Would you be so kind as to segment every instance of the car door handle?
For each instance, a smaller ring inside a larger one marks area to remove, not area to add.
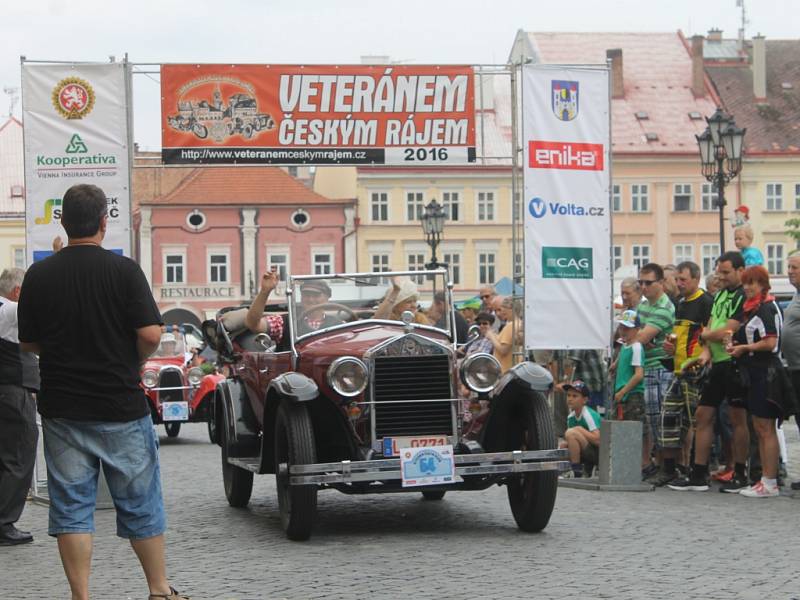
[[[264,368],[259,370],[259,373],[264,374],[268,373],[269,372],[269,368]]]

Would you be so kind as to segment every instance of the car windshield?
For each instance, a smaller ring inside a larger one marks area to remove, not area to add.
[[[185,347],[183,335],[176,332],[163,332],[160,341],[158,348],[153,356],[158,358],[183,356],[185,352]]]
[[[418,325],[426,325],[443,330],[449,334],[451,330],[451,306],[446,284],[446,271],[426,271],[422,272],[398,272],[291,277],[291,293],[289,300],[292,304],[294,336],[298,338],[318,330],[356,320],[375,319],[401,321],[405,311],[411,312],[411,322]]]

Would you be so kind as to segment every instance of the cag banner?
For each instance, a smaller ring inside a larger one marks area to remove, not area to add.
[[[66,234],[60,223],[63,194],[73,185],[84,183],[98,185],[108,198],[108,228],[102,247],[127,256],[131,256],[131,230],[128,134],[128,114],[126,96],[126,67],[122,63],[22,64],[22,74],[26,196],[26,235],[28,264],[51,255],[53,238],[60,236],[66,244]]]
[[[611,226],[609,193],[610,144],[608,71],[604,68],[569,68],[527,64],[523,69],[524,215],[525,245],[525,345],[527,349],[600,349],[609,347],[612,292],[610,265]]]
[[[315,164],[365,165],[369,164],[416,165],[463,164],[475,162],[474,71],[470,66],[348,65],[169,65],[161,66],[162,114],[162,159],[165,164]]]

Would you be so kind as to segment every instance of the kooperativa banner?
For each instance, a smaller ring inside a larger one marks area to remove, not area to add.
[[[525,345],[527,349],[603,349],[610,345],[612,288],[610,266],[611,226],[609,186],[610,180],[610,146],[608,69],[604,68],[568,68],[543,65],[525,65],[523,69],[524,218],[525,234]]]
[[[62,198],[66,190],[78,183],[94,184],[102,188],[108,199],[108,228],[102,247],[127,256],[131,255],[131,223],[129,181],[128,120],[125,65],[121,63],[96,63],[44,64],[22,63],[22,98],[25,158],[27,259],[29,264],[51,255],[53,239],[59,235],[66,244],[66,234],[60,223]]]
[[[374,164],[409,165],[465,164],[475,162],[474,74],[470,66],[385,66],[173,65],[161,66],[162,114],[162,159],[166,164]]]

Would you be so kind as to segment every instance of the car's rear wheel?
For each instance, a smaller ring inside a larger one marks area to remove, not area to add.
[[[510,505],[515,521],[520,529],[527,532],[537,532],[542,530],[548,523],[553,510],[557,491],[558,471],[534,471],[512,476],[507,480],[507,491]],[[519,419],[510,419],[509,423],[513,430],[509,431],[510,439],[515,440],[516,449],[525,450],[541,450],[556,448],[556,441],[545,399],[536,391],[532,396],[523,400],[522,414]]]
[[[422,494],[424,500],[429,501],[437,501],[442,500],[445,495],[446,491],[423,491]]]
[[[240,508],[247,506],[252,493],[253,483],[253,472],[243,469],[228,462],[228,445],[225,432],[225,427],[223,426],[220,431],[222,451],[221,453],[223,481],[226,498],[230,506]]]
[[[212,444],[218,444],[219,438],[216,420],[213,408],[214,406],[212,401],[209,406],[210,406],[209,414],[207,416],[207,427],[209,439]]]
[[[181,426],[181,422],[168,422],[170,423],[165,423],[165,427],[166,431],[168,437],[173,438],[178,436],[180,431]]]
[[[313,426],[306,405],[284,402],[279,407],[276,418],[275,441],[276,481],[280,513],[282,525],[288,538],[297,541],[307,540],[311,534],[317,506],[317,487],[312,485],[290,485],[288,471],[281,472],[280,465],[285,464],[289,466],[314,463],[316,459]]]

